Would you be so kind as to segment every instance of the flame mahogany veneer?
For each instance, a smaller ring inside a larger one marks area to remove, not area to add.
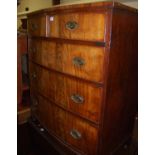
[[[43,126],[40,130],[44,135],[45,130],[50,135],[51,139],[57,146],[61,153],[69,155],[73,154],[86,155],[111,155],[131,134],[135,115],[137,111],[137,57],[138,53],[137,44],[137,10],[115,2],[99,2],[97,3],[92,3],[72,5],[56,6],[51,8],[38,11],[28,14],[29,51],[29,65],[32,109],[32,116]]]

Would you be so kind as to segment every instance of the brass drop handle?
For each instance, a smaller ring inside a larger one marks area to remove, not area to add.
[[[31,26],[33,31],[38,29],[38,25],[36,23],[32,23]]]
[[[35,72],[32,74],[32,79],[36,79],[37,76]]]
[[[77,94],[73,94],[72,96],[71,94],[71,100],[76,103],[78,104],[82,104],[84,102],[84,98],[81,96]]]
[[[68,21],[66,24],[66,28],[69,30],[73,30],[77,28],[78,27],[78,23],[74,21]]]
[[[74,57],[72,61],[74,65],[80,67],[84,65],[85,63],[84,59],[83,59],[79,57]]]
[[[81,133],[77,130],[76,129],[72,129],[74,130],[71,130],[70,135],[75,139],[81,139],[82,137]]]

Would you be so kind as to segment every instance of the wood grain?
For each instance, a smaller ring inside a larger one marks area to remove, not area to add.
[[[135,115],[137,111],[137,61],[137,39],[137,10],[120,4],[115,2],[101,2],[94,3],[55,7],[35,12],[28,15],[30,23],[37,22],[40,28],[34,32],[29,31],[29,48],[31,83],[31,93],[33,92],[41,103],[37,114],[40,118],[40,122],[47,128],[51,135],[60,142],[60,148],[62,143],[66,144],[66,150],[78,150],[79,154],[92,155],[110,155],[131,135]],[[65,25],[70,21],[74,23],[70,24],[71,31]],[[75,22],[76,22],[79,25],[74,29]],[[74,132],[74,136],[70,134]],[[74,138],[78,136],[79,138]]]
[[[72,115],[71,115],[64,110],[63,110],[60,108],[59,108],[50,102],[49,102],[44,98],[36,94],[31,94],[31,96],[34,100],[34,103],[33,114],[44,124],[42,124],[49,132],[49,133],[53,134],[53,133],[61,139],[73,147],[74,147],[87,154],[91,155],[95,155],[96,153],[98,137],[98,133],[97,129],[93,127],[81,119]],[[76,139],[70,135],[72,134],[70,134],[73,129],[78,131],[81,135],[81,138],[77,139]],[[91,140],[91,147],[86,147],[87,145]],[[36,106],[35,103],[36,102],[35,100],[37,100],[38,104]]]
[[[28,19],[28,32],[29,36],[47,36],[47,31],[46,26],[47,28],[47,22],[46,24],[47,20],[47,16],[43,15],[35,17],[33,17]]]
[[[104,112],[105,116],[103,122],[104,126],[103,127],[104,132],[103,133],[103,138],[104,140],[102,146],[102,151],[108,154],[117,148],[119,144],[123,143],[125,140],[131,136],[132,131],[134,123],[134,118],[137,112],[138,98],[137,100],[138,92],[138,50],[137,43],[138,39],[137,14],[130,12],[115,9],[113,13],[112,32],[111,44],[111,48],[109,52],[109,67],[108,71],[109,71],[107,82],[106,91],[106,107]],[[129,19],[126,21],[127,17]]]
[[[53,15],[49,16],[49,36],[51,37],[55,37],[71,39],[82,40],[89,40],[94,41],[92,40],[98,41],[102,41],[104,40],[105,26],[105,15],[102,13],[98,14],[100,13],[72,13],[68,14],[63,14]],[[73,21],[77,23],[77,27],[75,29],[71,29],[71,30],[66,28],[66,24],[69,22],[71,22]],[[54,20],[50,21],[51,17]],[[94,34],[95,32],[95,36]]]
[[[40,15],[36,17],[32,17],[29,19],[28,20],[28,31],[30,36],[44,36],[60,38],[69,39],[81,40],[92,41],[104,41],[105,27],[105,14],[101,13],[77,13],[73,13],[71,14],[67,14],[45,15]],[[77,23],[77,27],[74,29],[68,29],[65,25],[69,22],[75,22]],[[96,35],[93,34],[95,33]]]
[[[100,123],[99,122],[100,114],[101,100],[101,96],[103,89],[104,88],[93,85],[87,84],[83,82],[65,77],[66,76],[60,76],[60,75],[42,68],[34,64],[30,63],[30,71],[33,75],[34,72],[36,74],[36,78],[34,80],[32,75],[30,78],[30,82],[31,81],[30,85],[32,89],[36,91],[50,99],[52,101],[59,105],[64,107],[74,112],[83,116],[92,121]],[[83,103],[77,103],[72,100],[71,96],[75,94],[77,94],[83,97],[84,100]]]
[[[105,49],[101,47],[96,47],[80,45],[67,44],[63,43],[57,43],[49,41],[40,40],[36,39],[38,40],[33,39],[30,43],[29,48],[29,56],[31,60],[39,64],[47,67],[64,73],[69,74],[85,79],[98,82],[103,82],[104,75],[105,70],[104,61],[106,57],[105,56]],[[85,64],[80,66],[75,65],[72,61],[76,58],[80,58],[80,59],[84,60]],[[32,50],[34,49],[35,51]]]

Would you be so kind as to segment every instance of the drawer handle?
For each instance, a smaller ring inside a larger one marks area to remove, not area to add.
[[[72,96],[71,94],[71,98],[75,103],[79,104],[82,104],[84,102],[84,98],[81,96],[77,94],[73,94]]]
[[[73,21],[68,21],[66,24],[66,28],[70,30],[73,30],[77,28],[78,26],[77,22]]]
[[[82,137],[81,133],[75,129],[73,129],[70,133],[71,136],[75,139],[81,139]]]
[[[36,79],[37,76],[35,72],[32,74],[32,79]]]
[[[73,60],[73,64],[79,67],[83,66],[85,63],[84,59],[83,59],[79,57],[74,57]]]
[[[37,24],[33,23],[31,24],[32,30],[37,30],[38,28]]]
[[[40,131],[43,132],[45,131],[44,128],[40,128]]]

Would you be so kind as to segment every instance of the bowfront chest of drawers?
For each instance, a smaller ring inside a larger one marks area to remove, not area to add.
[[[70,155],[74,154],[83,155],[110,155],[126,140],[131,136],[132,130],[132,126],[137,109],[137,10],[117,3],[109,2],[92,3],[72,5],[58,6],[28,14],[29,52],[29,65],[32,109],[32,116],[33,120],[38,121],[42,127],[42,134],[46,131],[49,135],[49,139],[55,143],[57,150],[63,154]]]

